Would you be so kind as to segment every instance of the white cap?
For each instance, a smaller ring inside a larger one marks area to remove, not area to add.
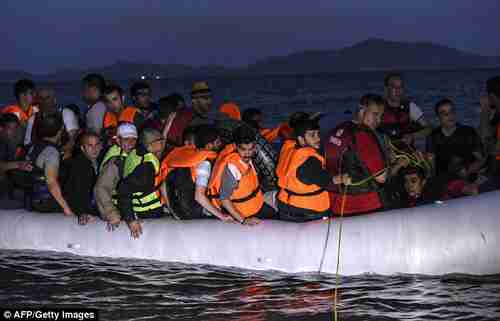
[[[119,126],[117,130],[117,135],[118,137],[127,138],[137,138],[138,136],[136,126],[130,123],[124,123],[120,125]]]

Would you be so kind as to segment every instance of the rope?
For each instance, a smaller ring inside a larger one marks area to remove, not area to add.
[[[346,198],[346,194],[348,186],[346,186],[343,192],[342,199],[339,223],[338,242],[337,251],[336,280],[334,296],[334,320],[337,321],[338,319],[338,299],[339,279],[340,254],[341,246],[342,231],[343,223],[342,225],[343,219],[342,221],[344,211]]]

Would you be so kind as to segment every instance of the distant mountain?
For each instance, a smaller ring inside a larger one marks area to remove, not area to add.
[[[284,74],[307,73],[343,72],[386,70],[406,70],[491,68],[500,66],[500,57],[491,57],[478,55],[465,52],[452,48],[427,42],[419,42],[415,43],[386,41],[382,39],[369,39],[352,46],[337,50],[312,50],[294,53],[286,56],[264,58],[246,67],[238,68],[229,68],[213,65],[197,67],[177,64],[154,64],[119,61],[114,64],[106,66],[79,70],[75,69],[65,69],[44,76],[34,75],[21,71],[0,71],[0,81],[11,81],[22,78],[32,78],[39,81],[64,81],[79,80],[86,74],[93,72],[103,74],[106,78],[116,80],[139,79],[143,76],[148,79],[162,78],[197,77],[202,77],[248,73],[255,74]]]
[[[451,48],[426,42],[415,43],[395,42],[378,39],[370,39],[354,45],[338,50],[304,51],[281,57],[273,57],[261,60],[248,67],[248,71],[259,73],[302,73],[335,72],[377,70],[449,69],[500,67],[500,57],[489,57],[467,53]]]

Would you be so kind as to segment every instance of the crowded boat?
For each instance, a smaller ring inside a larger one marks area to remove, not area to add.
[[[320,129],[321,114],[308,111],[294,112],[282,123],[273,128],[264,127],[265,111],[249,108],[227,101],[214,108],[211,88],[205,80],[192,83],[189,106],[182,95],[174,92],[153,102],[152,86],[146,81],[133,82],[127,91],[98,74],[90,74],[82,79],[82,97],[87,107],[82,111],[77,105],[57,106],[57,92],[51,87],[38,87],[29,79],[18,80],[13,87],[13,103],[0,109],[0,181],[8,199],[22,198],[23,208],[38,213],[58,213],[75,218],[75,224],[87,225],[103,219],[110,234],[121,225],[127,225],[133,240],[141,237],[145,220],[149,222],[168,217],[178,220],[212,219],[231,224],[258,225],[264,220],[278,220],[299,223],[355,215],[376,215],[383,211],[414,207],[492,191],[500,188],[500,75],[486,80],[487,95],[478,98],[481,108],[479,129],[461,124],[454,101],[445,97],[435,102],[434,111],[438,126],[431,125],[435,121],[424,117],[423,111],[405,92],[406,81],[401,73],[390,72],[381,81],[382,95],[369,93],[360,97],[351,120]],[[127,93],[133,104],[126,105]]]

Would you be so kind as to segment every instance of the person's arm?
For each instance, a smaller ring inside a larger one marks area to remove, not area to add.
[[[111,224],[119,224],[121,218],[120,213],[113,202],[113,192],[117,187],[119,179],[119,171],[113,160],[111,160],[104,165],[97,180],[94,190],[95,197],[97,206],[102,218]]]
[[[46,181],[47,183],[48,189],[50,193],[54,198],[61,208],[63,209],[64,215],[69,216],[74,215],[72,210],[63,196],[61,190],[60,185],[58,179],[58,167],[47,166],[45,170]]]
[[[198,165],[196,169],[195,188],[195,201],[199,203],[203,208],[221,220],[226,221],[232,221],[232,217],[223,213],[217,208],[216,208],[208,198],[206,193],[211,173],[211,165],[209,161],[203,161]]]
[[[195,189],[195,199],[201,206],[219,219],[226,222],[231,221],[233,221],[232,217],[223,213],[213,205],[206,195],[206,192],[207,188],[202,186],[197,185]]]
[[[332,183],[332,179],[328,171],[322,168],[322,164],[317,158],[313,157],[309,157],[302,165],[297,168],[297,178],[303,183],[307,185],[316,185],[321,188],[325,189]]]

